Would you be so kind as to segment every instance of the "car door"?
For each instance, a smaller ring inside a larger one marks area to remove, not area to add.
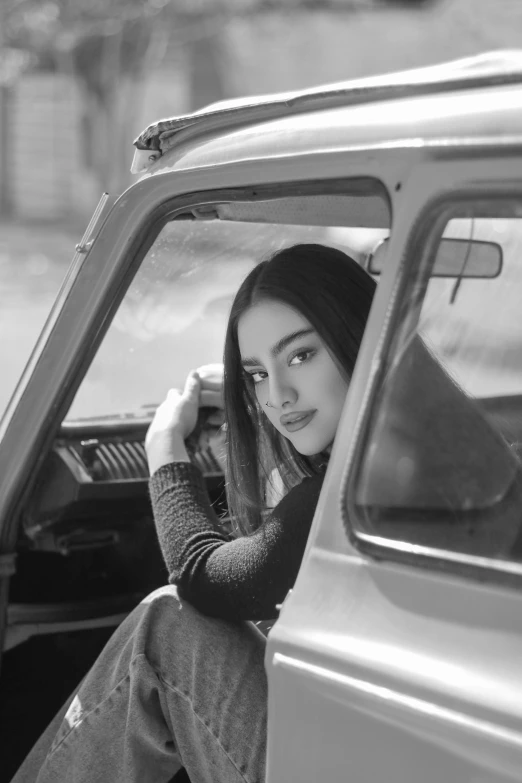
[[[165,224],[180,217],[202,226],[216,217],[225,225],[233,222],[226,205],[237,200],[245,204],[244,213],[236,215],[239,223],[255,223],[250,204],[275,204],[278,198],[287,197],[287,225],[316,226],[323,232],[328,228],[342,231],[331,240],[343,245],[342,230],[351,226],[350,217],[355,208],[356,226],[364,226],[364,215],[370,211],[369,227],[389,228],[389,206],[382,178],[393,180],[398,175],[395,161],[388,167],[365,155],[352,161],[337,148],[332,155],[316,149],[313,133],[304,138],[290,123],[287,135],[288,152],[284,168],[275,153],[279,150],[280,129],[263,128],[267,139],[259,146],[258,159],[253,160],[250,146],[243,152],[236,135],[228,146],[219,138],[214,140],[217,161],[224,145],[232,162],[221,162],[221,167],[209,164],[208,144],[202,151],[204,165],[198,165],[197,144],[189,164],[173,153],[172,171],[163,160],[160,175],[144,178],[111,205],[104,197],[84,237],[51,314],[0,425],[0,553],[3,559],[0,631],[6,634],[8,582],[14,571],[20,525],[46,458],[53,446],[82,381],[117,313],[121,323],[126,313],[117,311],[142,263]],[[221,218],[214,210],[214,202],[225,204]],[[301,197],[308,203],[303,217],[298,211]],[[270,250],[270,241],[255,250],[260,255]],[[292,137],[299,138],[300,147],[292,153]],[[268,212],[260,217],[262,223],[271,223]],[[251,145],[252,136],[245,132],[245,144]],[[150,396],[143,404],[158,402]],[[112,356],[120,357],[117,345]],[[274,234],[271,241],[281,241]],[[374,198],[372,188],[379,192]]]
[[[519,305],[522,285],[520,160],[492,158],[480,157],[431,162],[419,166],[404,185],[383,274],[344,411],[301,571],[269,639],[266,660],[269,682],[268,782],[284,780],[372,783],[487,783],[521,780],[522,766],[521,496],[519,447],[522,406],[522,330]],[[498,279],[438,281],[430,275],[443,233],[462,218],[493,233],[503,249],[504,265]]]
[[[323,242],[343,247],[363,261],[365,243],[370,247],[389,230],[389,204],[384,186],[365,165],[346,166],[346,176],[322,177],[321,157],[305,161],[299,156],[274,185],[274,171],[264,165],[248,166],[227,176],[227,189],[222,188],[224,172],[211,166],[205,178],[197,171],[197,190],[190,172],[167,174],[141,181],[112,205],[103,199],[78,251],[44,331],[3,420],[0,435],[0,539],[4,552],[3,643],[10,660],[36,635],[82,633],[114,627],[148,590],[167,579],[158,555],[147,489],[147,471],[142,442],[155,408],[171,385],[181,385],[190,368],[220,359],[227,314],[234,291],[252,265],[283,245],[301,241]],[[223,474],[201,448],[196,455],[211,495],[223,512]],[[40,731],[66,696],[63,692],[39,726]],[[356,233],[358,250],[354,250],[351,217],[357,206]],[[11,719],[8,731],[21,736],[21,726]],[[39,677],[48,679],[50,670],[42,666]],[[31,698],[40,692],[36,681]]]

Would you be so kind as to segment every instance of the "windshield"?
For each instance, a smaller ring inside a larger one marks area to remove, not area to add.
[[[228,221],[175,220],[165,226],[145,258],[116,315],[68,413],[67,420],[116,415],[145,415],[161,401],[170,387],[182,387],[188,371],[202,365],[221,361],[227,319],[232,300],[241,282],[253,266],[280,248],[299,242],[318,242],[338,246],[362,262],[368,249],[379,240],[383,232],[372,229],[334,229],[323,226],[305,226],[232,222]]]

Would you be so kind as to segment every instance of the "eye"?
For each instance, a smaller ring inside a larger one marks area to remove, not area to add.
[[[245,372],[245,376],[246,380],[252,382],[256,385],[266,378],[268,374],[266,371],[259,370],[254,372]]]
[[[294,354],[289,363],[290,366],[297,366],[302,364],[309,360],[314,355],[315,351],[311,349],[303,349]]]

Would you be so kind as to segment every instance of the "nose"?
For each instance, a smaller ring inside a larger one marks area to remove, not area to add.
[[[270,376],[269,393],[269,399],[272,406],[276,408],[284,408],[286,404],[294,405],[298,398],[298,393],[294,386],[281,374],[274,373]]]

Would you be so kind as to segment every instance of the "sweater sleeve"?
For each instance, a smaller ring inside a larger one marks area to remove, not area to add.
[[[150,479],[150,493],[159,541],[169,574],[169,581],[177,585],[179,595],[205,614],[230,620],[259,620],[272,619],[277,616],[276,604],[281,603],[297,577],[323,480],[323,475],[305,479],[288,493],[272,511],[261,528],[249,536],[231,539],[216,527],[216,517],[210,504],[203,477],[195,466],[187,462],[176,462],[160,467]]]

